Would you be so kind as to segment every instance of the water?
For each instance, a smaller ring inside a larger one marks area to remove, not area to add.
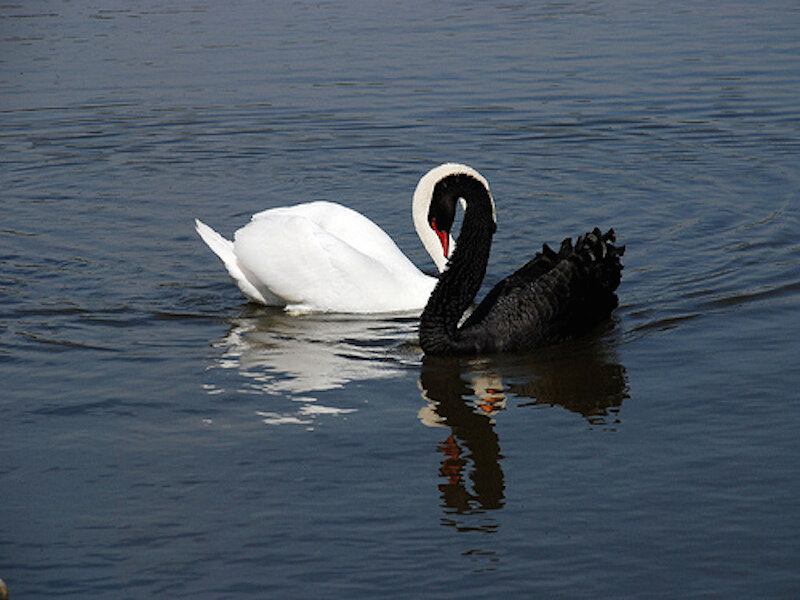
[[[800,300],[800,12],[793,2],[570,2],[521,5],[494,3],[297,3],[279,7],[258,3],[79,3],[13,3],[0,6],[0,378],[0,573],[14,598],[513,597],[793,597],[799,590],[798,559]],[[628,249],[615,319],[582,340],[533,353],[466,360],[429,360],[418,351],[414,318],[295,317],[247,304],[191,228],[196,215],[228,236],[258,210],[310,199],[337,200],[375,219],[419,266],[433,270],[411,227],[410,197],[417,180],[430,166],[449,160],[467,162],[487,176],[497,201],[499,223],[485,288],[518,266],[539,247],[596,226],[613,226]]]

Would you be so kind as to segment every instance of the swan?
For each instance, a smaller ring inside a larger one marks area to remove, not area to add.
[[[569,237],[563,241],[557,253],[546,245],[529,262],[497,284],[460,326],[464,313],[471,305],[484,279],[493,235],[497,228],[495,208],[487,180],[471,167],[448,162],[431,170],[421,179],[415,192],[415,201],[428,204],[430,227],[440,235],[447,235],[452,224],[458,200],[464,200],[466,207],[455,249],[421,315],[419,329],[420,345],[427,355],[479,354],[530,349],[574,337],[610,316],[618,301],[615,292],[621,280],[621,258],[626,248],[614,246],[615,236],[612,229],[603,235],[598,229],[577,238],[574,245]]]
[[[296,205],[266,210],[253,215],[250,222],[235,232],[233,241],[226,239],[200,220],[195,218],[195,229],[202,239],[219,258],[245,297],[254,302],[266,305],[283,306],[287,312],[294,314],[313,312],[370,313],[422,311],[437,280],[421,272],[402,252],[388,235],[371,220],[354,210],[333,202],[315,201]],[[452,236],[428,226],[429,200],[415,197],[412,212],[415,228],[425,248],[441,272],[454,248]]]

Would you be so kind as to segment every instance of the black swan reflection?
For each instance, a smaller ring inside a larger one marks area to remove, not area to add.
[[[498,436],[494,430],[490,410],[481,409],[477,410],[466,399],[474,395],[475,390],[462,379],[458,365],[451,362],[432,364],[426,357],[419,381],[425,398],[434,404],[435,422],[450,429],[450,435],[438,445],[438,450],[444,455],[439,474],[447,480],[439,486],[443,504],[448,510],[461,514],[501,508],[504,503],[504,476],[499,462],[501,458]],[[473,464],[465,478],[469,462]]]
[[[447,428],[449,432],[436,447],[443,454],[439,473],[444,480],[439,486],[443,510],[449,515],[468,515],[502,508],[506,501],[505,477],[501,466],[503,458],[500,439],[496,430],[495,419],[503,419],[503,411],[523,409],[530,406],[554,406],[581,415],[591,426],[612,429],[619,425],[618,411],[628,394],[627,375],[609,342],[595,336],[578,342],[566,343],[529,353],[478,358],[424,356],[419,382],[423,397],[429,404],[420,411],[420,419],[427,425]],[[467,527],[452,520],[448,523],[460,528]],[[479,529],[488,530],[495,526],[483,524]]]

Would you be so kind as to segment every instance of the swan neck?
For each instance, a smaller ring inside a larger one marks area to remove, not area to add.
[[[420,341],[424,352],[432,354],[443,354],[452,352],[459,348],[459,337],[458,324],[467,308],[471,305],[483,281],[488,263],[492,238],[496,228],[494,216],[494,204],[487,187],[473,178],[467,185],[459,190],[459,196],[465,200],[467,205],[460,233],[456,241],[456,246],[447,268],[442,274],[427,304],[420,321]]]

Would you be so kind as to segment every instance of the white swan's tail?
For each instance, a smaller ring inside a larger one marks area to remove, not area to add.
[[[197,232],[203,240],[222,261],[230,272],[231,267],[239,268],[236,265],[236,258],[233,243],[223,237],[210,227],[198,219],[195,219],[195,227]]]
[[[224,238],[210,227],[198,219],[195,219],[195,227],[198,234],[208,246],[220,259],[228,272],[244,295],[250,300],[268,305],[281,304],[272,294],[262,292],[250,282],[241,268],[235,253],[233,242]]]

